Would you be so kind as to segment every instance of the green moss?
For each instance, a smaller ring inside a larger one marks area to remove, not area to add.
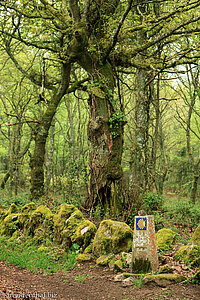
[[[29,222],[30,216],[32,212],[35,208],[35,206],[36,206],[34,202],[31,202],[25,205],[21,208],[21,213],[19,214],[19,218],[18,218],[20,226],[20,228],[26,232],[27,231],[29,226]]]
[[[90,254],[79,254],[76,258],[77,261],[81,263],[85,262],[90,261],[94,258],[94,256]]]
[[[198,283],[199,285],[200,281],[200,268],[199,268],[196,273],[195,273],[193,277],[193,281],[194,283]]]
[[[91,244],[85,248],[84,252],[85,254],[90,253],[92,253],[92,244]]]
[[[183,275],[177,274],[158,274],[154,275],[146,275],[144,279],[143,278],[144,283],[146,283],[150,282],[155,281],[158,283],[162,284],[162,281],[170,281],[172,283],[178,283],[184,281],[186,279]]]
[[[99,256],[105,253],[119,253],[124,251],[127,252],[131,250],[132,246],[132,237],[133,233],[130,227],[126,224],[122,222],[120,222],[109,220],[106,220],[102,221],[95,235],[92,247],[93,253],[97,256]]]
[[[123,270],[123,263],[121,259],[119,259],[115,261],[114,264],[114,271],[118,272],[122,272]]]
[[[137,278],[139,279],[142,275],[143,274],[138,274],[126,272],[125,272],[122,274],[124,278],[130,278],[128,277]]]
[[[196,245],[200,246],[200,224],[196,229],[191,239],[191,242]]]
[[[34,202],[32,202],[25,204],[21,209],[21,213],[26,213],[31,211],[35,209],[36,205]]]
[[[48,251],[48,247],[42,246],[41,245],[38,249],[38,252],[44,252]]]
[[[150,272],[151,270],[151,263],[148,259],[144,259],[144,257],[137,257],[139,258],[134,258],[133,263],[132,269],[134,273],[144,274]]]
[[[53,215],[50,210],[50,209],[43,205],[40,205],[36,210],[31,213],[29,221],[27,225],[28,226],[27,231],[28,234],[34,235],[37,228],[38,229],[42,225],[46,225],[46,227],[52,226],[52,231],[53,229]]]
[[[169,229],[164,228],[164,229],[159,230],[156,235],[156,241],[158,246],[161,250],[166,251],[170,249],[172,245],[174,238],[176,234],[176,233]]]
[[[200,247],[196,245],[185,245],[187,246],[183,246],[175,253],[174,258],[176,260],[185,262],[186,264],[190,263],[188,264],[197,265],[195,264],[200,265]]]
[[[12,235],[19,227],[19,223],[18,218],[19,214],[16,214],[12,213],[14,214],[9,214],[9,215],[5,217],[1,224],[1,229],[0,234],[3,235],[12,236]]]
[[[75,225],[80,222],[82,220],[84,220],[82,213],[73,205],[66,204],[62,204],[58,209],[56,214],[54,216],[54,240],[59,244],[63,243],[63,241],[64,235],[63,237],[64,234],[66,238],[65,239],[69,238],[70,239],[71,234],[70,232],[73,227],[75,232]],[[67,228],[65,227],[70,227],[68,228],[69,230],[67,231],[63,231]],[[76,219],[76,224],[74,222]]]
[[[76,243],[80,245],[85,249],[90,243],[91,239],[93,238],[96,231],[96,226],[91,222],[87,220],[85,220],[79,224],[76,228],[76,230],[71,239],[73,243]]]
[[[10,241],[14,241],[20,236],[19,231],[16,230],[13,234],[11,238],[7,240]]]
[[[167,264],[166,265],[160,266],[158,273],[161,274],[166,274],[173,273],[173,271],[171,267]]]
[[[69,248],[75,243],[79,245],[83,250],[90,244],[93,237],[96,231],[96,227],[93,223],[89,221],[84,219],[83,215],[74,205],[62,204],[59,208],[56,215],[54,215],[54,241],[62,245],[63,248]]]
[[[12,214],[17,212],[18,210],[17,206],[13,203],[12,203],[9,208],[7,212],[7,215]]]
[[[107,254],[109,255],[104,255],[99,257],[96,261],[96,264],[99,265],[105,266],[109,264],[110,263],[113,258],[114,260],[114,255],[112,254]]]

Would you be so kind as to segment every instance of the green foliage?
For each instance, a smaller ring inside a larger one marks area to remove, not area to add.
[[[39,247],[33,243],[31,239],[26,239],[22,236],[14,241],[10,240],[5,237],[0,237],[0,260],[19,267],[28,269],[35,273],[41,273],[50,274],[56,272],[66,272],[69,270],[74,268],[76,264],[76,257],[79,250],[74,250],[67,252],[53,245],[53,244],[48,247]]]
[[[133,287],[133,288],[140,289],[142,287],[143,283],[143,279],[145,276],[145,274],[142,274],[138,277],[140,278],[134,278],[132,279]]]
[[[29,201],[30,203],[30,192],[28,191],[21,192],[19,195],[13,197],[9,196],[9,192],[7,191],[1,191],[0,189],[0,207],[2,207],[4,209],[8,209],[12,203],[15,203],[19,208],[28,203]]]
[[[170,217],[173,221],[174,222],[180,224],[186,223],[186,226],[189,225],[192,227],[196,227],[198,223],[199,225],[200,219],[200,203],[195,204],[195,205],[185,198],[169,198],[164,201],[163,206],[163,211],[164,209],[166,215]]]
[[[124,114],[121,110],[118,109],[114,114],[113,113],[109,120],[110,127],[113,138],[115,138],[119,136],[120,135],[118,131],[120,128],[120,123],[121,123],[125,121]]]
[[[151,214],[152,212],[160,209],[162,205],[163,201],[162,196],[158,194],[154,193],[145,193],[142,200],[142,207],[146,212],[147,214]]]

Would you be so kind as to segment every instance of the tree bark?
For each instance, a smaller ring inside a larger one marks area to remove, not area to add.
[[[117,190],[117,182],[123,175],[121,164],[123,140],[123,128],[125,123],[123,119],[122,112],[116,109],[113,95],[115,86],[113,70],[109,62],[102,64],[101,65],[95,57],[91,57],[88,53],[82,53],[82,55],[77,59],[79,64],[92,76],[92,81],[90,91],[89,105],[90,109],[90,118],[88,126],[88,138],[90,142],[89,165],[90,170],[89,179],[89,199],[86,204],[90,209],[98,204],[106,210],[116,210],[118,205]]]
[[[62,98],[67,91],[69,84],[71,65],[66,63],[62,65],[61,81],[61,85],[57,93],[53,95],[53,96],[44,114],[41,119],[40,123],[37,128],[35,135],[35,144],[34,151],[33,155],[30,160],[31,174],[31,195],[33,199],[41,197],[44,193],[44,169],[45,151],[45,147],[48,134],[51,124],[57,108]]]
[[[55,118],[53,118],[51,125],[50,136],[50,140],[49,151],[47,151],[46,169],[46,180],[45,185],[48,190],[48,188],[49,186],[53,177],[53,169],[54,147],[55,128]]]

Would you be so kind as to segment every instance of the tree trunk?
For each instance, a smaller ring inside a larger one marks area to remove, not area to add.
[[[193,179],[193,183],[191,192],[191,196],[190,197],[193,204],[195,204],[196,201],[197,191],[199,176],[200,175],[194,175]]]
[[[99,204],[102,207],[106,210],[112,210],[116,211],[118,205],[117,188],[117,182],[122,177],[122,173],[121,161],[122,157],[123,135],[124,120],[123,119],[123,112],[116,109],[114,98],[114,80],[113,71],[111,66],[108,61],[103,65],[96,63],[94,68],[94,62],[88,53],[80,57],[78,63],[87,71],[91,74],[92,78],[91,91],[89,100],[90,114],[90,118],[88,126],[88,138],[90,142],[89,165],[90,170],[89,177],[89,201],[86,202],[87,206],[91,208]]]
[[[93,88],[90,99],[90,118],[88,128],[88,136],[92,146],[89,157],[90,161],[90,180],[89,185],[90,207],[99,204],[106,210],[116,210],[117,206],[116,184],[122,175],[122,169],[121,164],[123,140],[123,120],[120,119],[114,110],[113,100],[103,86],[102,89],[102,97]],[[102,75],[106,74],[106,81],[109,82],[109,90],[114,92],[114,86],[113,77],[110,65],[108,64],[103,68],[105,69],[98,70]]]
[[[152,98],[151,84],[148,84],[150,78],[147,70],[140,68],[138,68],[136,72],[136,82],[135,105],[135,121],[136,125],[135,132],[135,142],[134,144],[135,152],[133,152],[132,165],[132,170],[129,171],[132,172],[132,194],[139,194],[147,189],[149,180],[149,153],[148,148],[149,126],[149,115],[151,96]],[[141,4],[140,6],[140,1],[135,1],[139,4],[136,8],[136,13],[142,24],[143,20],[143,16],[148,13],[148,4]],[[147,33],[141,29],[137,34],[137,41],[138,45],[143,45],[147,39]],[[139,61],[143,61],[146,53],[141,53],[137,56]]]
[[[44,193],[44,171],[45,149],[46,141],[48,134],[48,132],[60,101],[66,92],[69,85],[70,73],[71,68],[70,64],[63,64],[62,72],[61,77],[62,82],[60,87],[57,93],[53,95],[53,96],[45,112],[42,117],[39,125],[38,125],[35,137],[35,146],[33,155],[30,160],[31,172],[31,194],[33,199],[41,197]]]
[[[53,162],[54,146],[55,128],[55,119],[54,117],[51,124],[50,137],[50,143],[49,150],[47,154],[46,169],[46,181],[45,183],[47,190],[49,186],[53,177]]]

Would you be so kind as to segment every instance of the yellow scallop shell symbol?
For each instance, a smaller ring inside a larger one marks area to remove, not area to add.
[[[138,227],[141,229],[143,229],[145,226],[146,225],[144,220],[142,219],[141,218],[138,222]]]

